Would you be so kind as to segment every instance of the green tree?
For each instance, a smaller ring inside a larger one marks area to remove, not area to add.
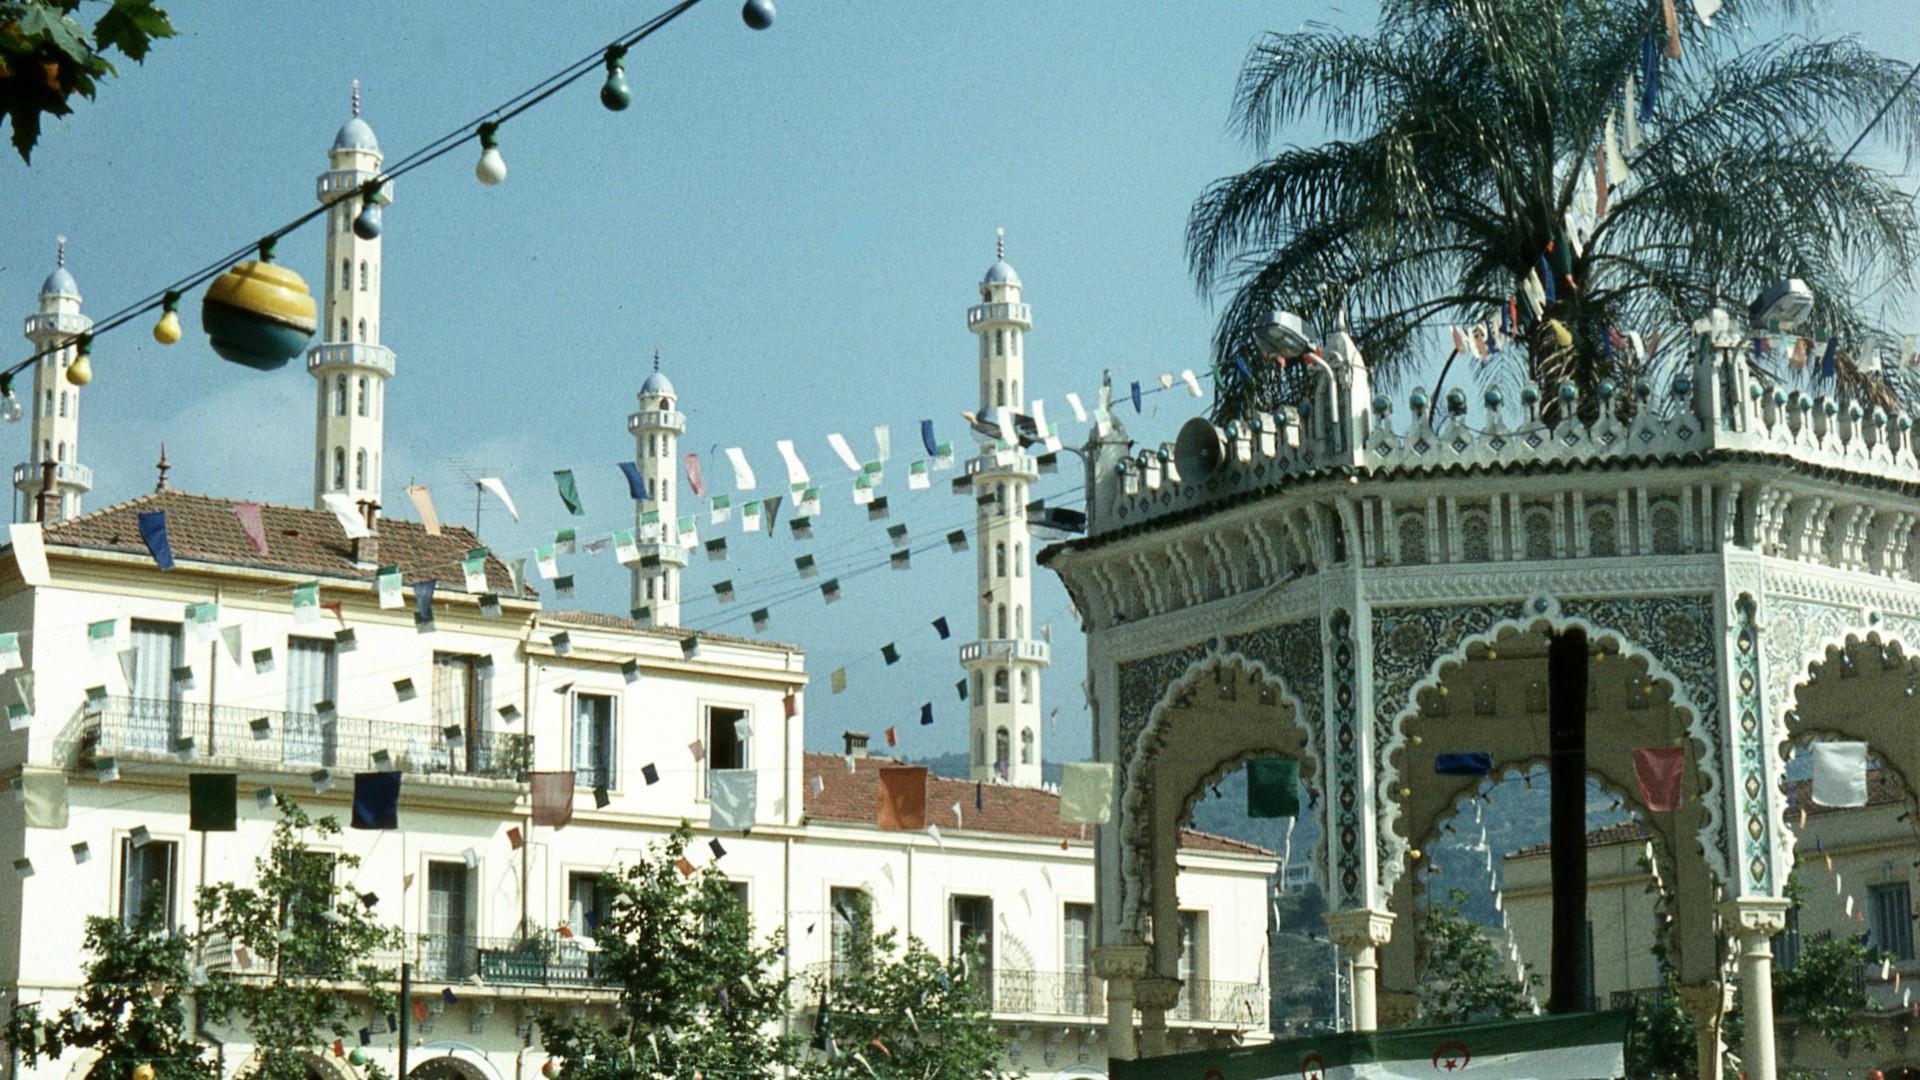
[[[382,963],[382,954],[398,948],[403,937],[397,928],[378,923],[345,880],[359,864],[358,856],[311,851],[308,840],[337,837],[342,829],[333,816],[314,818],[283,796],[277,801],[280,814],[267,852],[256,859],[253,884],[226,882],[200,889],[197,908],[206,936],[251,954],[252,964],[212,973],[200,991],[202,1007],[211,1015],[238,1014],[258,1053],[257,1080],[305,1080],[305,1062],[360,1026],[336,1008],[336,995],[344,983],[360,983],[378,1016],[392,1015],[395,998],[384,987],[397,979],[394,967]],[[369,1066],[375,1076],[385,1075],[377,1066]]]
[[[165,926],[157,895],[133,926],[116,918],[92,917],[87,920],[84,947],[89,958],[74,1002],[49,1019],[42,1017],[37,1005],[25,1004],[14,1010],[5,1027],[5,1040],[28,1063],[56,1060],[69,1049],[98,1051],[100,1058],[88,1073],[89,1080],[129,1080],[139,1064],[152,1064],[157,1080],[219,1080],[219,1065],[191,1035],[189,1023],[193,943],[189,935]]]
[[[1425,954],[1425,967],[1418,989],[1420,1018],[1427,1023],[1448,1023],[1509,1018],[1529,1014],[1533,1007],[1527,992],[1530,979],[1513,977],[1479,926],[1462,916],[1461,911],[1469,896],[1456,886],[1446,902],[1431,902],[1420,918],[1420,935]]]
[[[680,869],[692,833],[686,824],[608,882],[611,912],[592,932],[599,950],[596,971],[618,990],[623,1022],[611,1027],[592,1017],[542,1016],[543,1047],[563,1065],[559,1080],[618,1080],[651,1076],[737,1078],[772,1074],[791,1060],[789,1042],[775,1031],[787,1005],[787,981],[775,973],[784,945],[779,935],[758,942],[749,914],[714,864],[686,874]]]
[[[871,935],[870,909],[852,914],[856,928],[847,955],[809,980],[808,996],[818,995],[819,1009],[810,1053],[801,1061],[800,1073],[815,1080],[854,1076],[891,1080],[971,1080],[993,1074],[1010,1041],[991,1023],[989,989],[974,973],[979,971],[979,954],[943,962],[916,937],[908,937],[903,950],[894,931]]]
[[[105,54],[114,50],[136,62],[143,61],[155,40],[175,35],[167,13],[151,0],[110,0],[88,33],[73,17],[83,6],[82,0],[0,0],[0,110],[13,125],[12,143],[23,159],[29,161],[40,134],[43,115],[62,116],[72,113],[72,99],[76,94],[91,100],[97,92],[99,80],[119,74]]]
[[[1790,17],[1811,5],[1798,0],[1727,0],[1708,28],[1681,3],[1677,39],[1668,35],[1659,3],[1612,0],[1382,0],[1378,31],[1370,37],[1318,26],[1266,36],[1254,45],[1238,80],[1234,122],[1264,161],[1210,185],[1190,211],[1188,259],[1201,291],[1228,293],[1215,335],[1216,419],[1224,421],[1295,399],[1313,369],[1261,362],[1260,331],[1277,308],[1329,329],[1344,319],[1377,380],[1386,386],[1417,372],[1442,327],[1489,321],[1518,296],[1520,346],[1500,352],[1485,370],[1538,382],[1552,408],[1562,385],[1576,389],[1582,416],[1597,415],[1603,381],[1626,387],[1659,371],[1609,343],[1609,329],[1674,332],[1720,301],[1737,310],[1780,277],[1803,278],[1817,297],[1809,333],[1839,340],[1838,375],[1851,392],[1883,399],[1888,390],[1850,360],[1886,336],[1855,299],[1858,281],[1904,277],[1920,249],[1920,223],[1889,175],[1847,156],[1847,144],[1886,108],[1873,136],[1910,149],[1920,133],[1920,86],[1905,83],[1910,68],[1850,40],[1814,41],[1768,33],[1743,52],[1752,25]],[[1639,105],[1624,92],[1651,53],[1671,46],[1683,59],[1658,59],[1658,88],[1637,146],[1621,146],[1631,179],[1611,170],[1614,189],[1603,217],[1573,213],[1613,130],[1620,144]],[[1302,121],[1323,123],[1330,141],[1269,151]],[[1544,269],[1555,292],[1536,321],[1525,298],[1527,279]],[[1784,350],[1774,351],[1768,372],[1786,378]],[[1592,227],[1582,244],[1569,234],[1569,220]],[[1620,393],[1615,407],[1632,409],[1634,394]]]

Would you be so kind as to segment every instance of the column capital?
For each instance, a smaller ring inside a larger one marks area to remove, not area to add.
[[[1678,987],[1678,995],[1682,1007],[1698,1024],[1718,1027],[1724,1014],[1732,1006],[1733,986],[1717,984]]]
[[[1743,941],[1750,944],[1756,940],[1762,944],[1768,939],[1784,930],[1791,903],[1788,899],[1772,897],[1744,897],[1724,902],[1719,906],[1719,915]]]
[[[1134,993],[1137,1006],[1144,1010],[1165,1010],[1173,1008],[1178,1002],[1183,983],[1179,978],[1158,975],[1139,978],[1134,981]]]
[[[1391,938],[1395,917],[1392,913],[1361,909],[1327,911],[1324,916],[1330,939],[1342,947],[1350,949],[1376,947],[1386,944]]]
[[[1147,974],[1150,962],[1150,948],[1143,944],[1097,946],[1094,950],[1093,963],[1095,974],[1104,980],[1124,979],[1129,980],[1139,980]]]

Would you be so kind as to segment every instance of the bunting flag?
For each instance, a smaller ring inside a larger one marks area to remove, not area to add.
[[[1829,338],[1824,352],[1819,375],[1822,379],[1834,379],[1837,372],[1837,338]]]
[[[559,496],[570,514],[576,517],[584,516],[585,512],[581,502],[575,478],[572,469],[555,470],[554,475]]]
[[[395,609],[402,606],[403,579],[400,567],[396,565],[383,565],[376,571],[375,584],[379,609]]]
[[[357,539],[372,536],[373,532],[356,504],[344,492],[325,493],[322,497],[323,504],[336,518],[348,539]]]
[[[968,680],[964,677],[956,681],[956,689],[959,700],[965,702],[968,698]]]
[[[891,438],[889,425],[882,425],[874,427],[874,434],[876,446],[876,456],[878,461],[884,462],[890,459],[891,453]]]
[[[96,657],[104,657],[113,655],[117,641],[117,619],[109,619],[88,624],[88,640],[91,654]]]
[[[623,565],[631,565],[639,561],[640,556],[633,530],[615,530],[611,537],[616,561]]]
[[[142,539],[159,569],[165,571],[174,568],[174,559],[168,536],[166,512],[162,511],[142,512],[138,517],[138,526]]]
[[[496,477],[484,477],[477,480],[477,484],[498,498],[503,504],[514,521],[518,523],[520,519],[517,508],[507,491],[503,481]]]
[[[533,825],[558,829],[572,821],[576,775],[571,769],[566,771],[532,772],[528,774],[532,804],[531,819]]]
[[[1859,807],[1867,805],[1866,760],[1867,744],[1863,742],[1817,742],[1812,745],[1812,799],[1817,804],[1830,807]]]
[[[886,766],[879,770],[881,796],[877,824],[880,829],[892,831],[922,831],[926,826],[925,814],[928,774],[928,770],[921,766]]]
[[[481,547],[469,550],[461,562],[465,588],[468,593],[484,594],[489,592],[486,562],[489,553],[487,548]]]
[[[1143,412],[1142,399],[1142,389],[1140,381],[1133,381],[1131,385],[1131,400],[1137,414]]]
[[[923,419],[920,423],[920,428],[923,445],[928,455],[932,456],[936,454],[938,445],[936,439],[933,419]]]
[[[729,555],[727,541],[723,536],[706,541],[705,546],[706,556],[709,561],[726,561]]]
[[[708,774],[708,792],[710,804],[709,829],[716,832],[749,831],[757,823],[757,773],[750,769],[713,769]]]
[[[776,495],[763,501],[762,505],[764,509],[766,522],[766,530],[771,534],[777,522],[779,512],[785,497],[780,495]]]
[[[827,439],[830,446],[842,462],[852,471],[859,473],[863,472],[862,464],[853,452],[842,434],[837,432],[828,434]]]
[[[648,501],[652,498],[649,488],[636,463],[628,461],[622,461],[617,464],[625,478],[631,498],[635,501]]]
[[[1645,808],[1650,811],[1663,812],[1676,810],[1681,802],[1681,790],[1684,771],[1684,749],[1680,747],[1650,747],[1633,749],[1633,761],[1636,780]]]
[[[751,534],[761,531],[762,521],[763,505],[759,500],[744,503],[741,507],[741,528],[744,533]]]
[[[951,443],[939,443],[933,458],[933,468],[938,471],[952,469],[955,464],[955,457]]]
[[[1648,35],[1644,40],[1642,50],[1641,80],[1642,84],[1639,97],[1638,119],[1642,124],[1653,120],[1657,101],[1659,85],[1659,47],[1652,36]],[[1638,141],[1630,136],[1630,143]]]
[[[1065,399],[1074,414],[1075,422],[1081,424],[1088,423],[1089,416],[1079,395],[1071,392],[1065,395]]]
[[[316,623],[320,620],[319,593],[319,584],[317,581],[295,585],[292,604],[295,624],[300,625]]]
[[[653,786],[659,782],[659,774],[657,764],[650,763],[642,767],[642,774],[644,782],[647,786]]]
[[[937,633],[940,640],[948,640],[950,637],[950,630],[946,617],[942,616],[936,618],[931,624]]]
[[[43,529],[39,522],[14,523],[7,527],[16,566],[26,587],[39,587],[49,584],[51,579],[45,553]]]
[[[1670,59],[1679,60],[1682,56],[1682,46],[1679,25],[1674,0],[1662,0],[1662,13],[1668,40],[1665,51],[1665,56]]]
[[[908,475],[908,490],[928,490],[931,486],[931,480],[928,460],[917,460],[909,464]]]
[[[431,604],[438,583],[436,579],[428,578],[415,583],[416,623],[423,624],[430,624],[434,621]]]
[[[921,726],[931,726],[934,722],[933,706],[931,702],[921,704],[920,719]]]
[[[968,539],[964,530],[955,530],[947,534],[947,542],[951,551],[958,553],[968,550]]]
[[[777,448],[785,461],[789,484],[804,485],[810,482],[810,478],[806,469],[795,451],[794,444],[791,440],[781,440],[776,443]]]
[[[838,579],[834,578],[820,584],[820,591],[826,603],[832,604],[842,598]]]
[[[563,575],[554,579],[555,595],[560,598],[572,598],[575,594],[575,584],[573,575]]]
[[[846,668],[842,667],[832,671],[830,678],[830,690],[832,694],[839,694],[845,691],[847,684]]]
[[[747,460],[743,448],[733,447],[724,451],[734,472],[736,491],[747,492],[753,490],[757,485],[755,474]]]
[[[881,651],[885,664],[890,666],[898,662],[900,656],[894,643],[889,643],[882,646]]]
[[[713,497],[710,501],[710,524],[722,524],[732,520],[731,496],[721,495]]]
[[[1485,776],[1492,770],[1492,754],[1484,752],[1461,752],[1459,753],[1440,753],[1435,756],[1435,775],[1470,776]]]
[[[760,608],[753,611],[750,616],[752,626],[755,632],[761,632],[766,630],[770,624],[770,610],[766,608]]]
[[[15,780],[19,786],[16,790],[24,806],[24,823],[28,828],[43,829],[66,829],[69,823],[69,801],[67,780],[63,773],[27,773]]]
[[[1247,762],[1247,813],[1250,818],[1278,818],[1299,816],[1299,781],[1297,760],[1284,758],[1255,758]]]
[[[811,517],[797,517],[789,522],[793,540],[810,540],[814,538]]]
[[[23,666],[22,655],[17,632],[0,633],[0,672],[10,671]]]
[[[719,602],[725,604],[734,603],[736,596],[733,581],[729,579],[713,584],[712,588]]]
[[[687,453],[682,456],[682,461],[689,488],[696,497],[706,497],[706,490],[701,463],[696,453]]]
[[[237,830],[237,776],[233,773],[194,773],[189,776],[189,792],[190,830],[203,832],[231,832]]]
[[[544,580],[552,580],[559,576],[555,549],[553,545],[540,545],[535,548],[535,564],[537,572]]]
[[[891,553],[889,560],[890,568],[897,571],[911,570],[911,553],[909,549],[903,548]]]
[[[1060,791],[1059,817],[1062,822],[1103,825],[1110,821],[1115,766],[1105,762],[1070,762],[1063,764]]]
[[[353,829],[374,830],[392,830],[398,828],[397,816],[402,774],[397,771],[357,772],[354,778],[354,790],[350,824]]]
[[[233,504],[232,509],[246,539],[251,549],[258,555],[266,555],[270,553],[260,504],[248,502]]]

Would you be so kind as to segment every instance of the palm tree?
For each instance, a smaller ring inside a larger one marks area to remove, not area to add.
[[[1516,310],[1511,342],[1486,369],[1536,382],[1549,399],[1570,384],[1591,420],[1604,382],[1625,387],[1660,374],[1661,357],[1621,347],[1629,331],[1657,331],[1679,344],[1686,325],[1719,302],[1736,312],[1777,279],[1804,279],[1817,301],[1801,332],[1814,336],[1814,371],[1832,339],[1845,392],[1893,405],[1887,385],[1851,361],[1889,338],[1866,314],[1863,283],[1903,283],[1920,245],[1912,202],[1883,171],[1853,159],[1850,142],[1864,131],[1906,153],[1920,137],[1920,94],[1907,67],[1849,40],[1778,39],[1737,51],[1738,27],[1801,13],[1798,0],[1650,0],[1383,0],[1380,26],[1371,38],[1320,26],[1261,38],[1239,77],[1234,122],[1265,160],[1209,186],[1191,211],[1186,245],[1200,291],[1229,293],[1214,339],[1218,421],[1291,400],[1303,370],[1261,360],[1260,331],[1279,308],[1325,328],[1345,319],[1377,382],[1390,386],[1419,370],[1440,327],[1500,323]],[[1291,123],[1324,122],[1332,141],[1268,151]],[[1794,379],[1786,349],[1760,355],[1763,373]]]

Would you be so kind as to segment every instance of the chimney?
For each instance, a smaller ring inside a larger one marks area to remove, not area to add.
[[[381,505],[371,499],[358,501],[357,506],[361,509],[367,528],[371,531],[368,536],[352,539],[353,561],[358,565],[378,567],[379,561],[378,511]]]
[[[44,525],[49,525],[59,522],[63,515],[63,501],[57,485],[57,462],[50,460],[43,463],[42,472],[42,486],[37,498],[37,518]]]
[[[844,731],[843,735],[845,756],[855,758],[864,758],[868,756],[867,746],[869,737],[866,732]]]

